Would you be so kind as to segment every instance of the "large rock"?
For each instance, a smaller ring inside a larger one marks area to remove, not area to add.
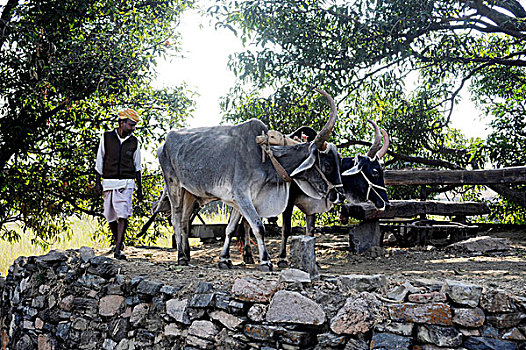
[[[243,320],[236,316],[225,312],[225,311],[220,310],[218,311],[213,311],[209,313],[209,315],[211,319],[219,322],[229,329],[234,330],[239,329],[243,322]]]
[[[88,260],[90,265],[88,269],[88,273],[100,276],[104,278],[110,278],[114,276],[118,273],[119,269],[114,260],[107,257],[101,256],[95,256]]]
[[[167,314],[171,316],[175,321],[185,324],[189,324],[190,322],[187,312],[188,300],[186,299],[181,300],[175,299],[171,299],[166,302],[166,310]]]
[[[237,278],[232,287],[232,293],[236,298],[252,302],[269,302],[277,287],[276,283],[274,282],[263,280],[258,280],[251,278]]]
[[[272,299],[272,300],[266,315],[266,319],[268,322],[291,323],[295,324],[316,325],[322,325],[326,320],[326,316],[321,306],[310,299],[296,292],[286,291],[277,291]]]
[[[373,295],[364,291],[356,297],[348,298],[345,304],[331,321],[330,327],[333,332],[337,334],[348,334],[352,335],[365,333],[372,329],[375,325],[383,322],[386,318],[386,312],[381,302]]]
[[[471,328],[475,328],[480,327],[484,324],[485,320],[485,315],[482,309],[478,308],[460,308],[458,309],[453,309],[453,323],[457,324],[463,327]]]
[[[306,272],[298,269],[286,269],[282,271],[281,272],[279,278],[279,282],[292,283],[311,283],[312,281],[309,273]]]
[[[206,340],[213,341],[215,337],[219,331],[215,325],[211,321],[201,320],[197,320],[193,322],[188,330],[188,334],[201,338]]]
[[[261,341],[265,341],[267,342],[277,338],[278,333],[286,330],[281,327],[271,325],[259,324],[247,324],[244,326],[243,333],[249,338]]]
[[[370,349],[375,350],[409,350],[412,342],[411,338],[389,333],[377,333],[373,335]]]
[[[51,250],[48,254],[41,256],[37,257],[36,259],[36,263],[45,265],[48,264],[52,265],[53,264],[62,262],[67,260],[69,258],[68,257],[64,251],[60,250]]]
[[[148,316],[149,310],[149,304],[145,303],[140,303],[133,308],[132,313],[130,319],[131,324],[135,327],[137,327],[141,325],[144,325]]]
[[[354,274],[348,275],[339,276],[338,279],[341,283],[343,292],[347,292],[351,290],[355,290],[359,292],[369,292],[380,291],[386,288],[386,280],[385,276],[380,274],[374,275],[361,275]]]
[[[418,327],[417,338],[420,342],[433,344],[442,347],[459,347],[462,343],[462,334],[457,330],[453,327],[445,327],[433,325],[422,325]]]
[[[375,248],[380,246],[382,238],[383,237],[377,220],[365,220],[357,225],[353,226],[349,233],[349,245],[352,252],[357,253],[364,253]]]
[[[516,343],[509,341],[502,340],[486,337],[468,337],[464,342],[462,346],[468,350],[517,350],[518,348]]]
[[[467,306],[474,307],[478,306],[479,302],[482,292],[483,288],[481,286],[469,283],[447,279],[446,278],[444,289],[446,293],[452,301],[458,304]]]
[[[413,332],[414,325],[413,323],[409,323],[393,322],[389,321],[384,323],[383,323],[376,326],[375,330],[381,333],[391,333],[404,336],[411,336]]]
[[[517,326],[524,320],[526,320],[526,314],[515,312],[517,313],[499,314],[491,314],[487,315],[486,319],[487,323],[499,329],[510,328]]]
[[[306,272],[314,279],[319,278],[319,273],[316,261],[315,248],[315,238],[309,236],[303,235],[292,237],[290,241],[290,251],[289,255],[290,267],[298,269]]]
[[[452,326],[452,313],[449,305],[442,303],[419,304],[407,303],[402,304],[394,304],[388,305],[389,314],[392,321],[397,322],[408,322],[430,324],[448,326]]]
[[[492,291],[487,291],[482,294],[480,300],[480,304],[481,308],[488,312],[493,313],[508,313],[516,311],[517,309],[512,299],[506,292],[498,290],[490,290]]]
[[[144,279],[138,284],[137,288],[137,292],[144,295],[153,296],[159,293],[164,284],[161,281]]]
[[[411,302],[424,304],[425,303],[430,303],[443,302],[447,301],[447,297],[445,293],[438,292],[434,291],[434,292],[427,293],[411,294],[408,297],[408,301]]]
[[[86,263],[87,262],[92,258],[96,255],[95,254],[94,249],[90,247],[82,246],[79,250],[80,257],[82,261]]]
[[[109,295],[100,299],[99,304],[99,314],[102,316],[113,316],[118,312],[124,301],[124,297],[119,295]]]
[[[506,251],[510,249],[510,241],[505,238],[498,238],[486,236],[479,236],[481,237],[476,237],[463,241],[452,244],[446,247],[447,250],[459,251],[462,252],[473,253],[475,252],[484,253],[500,251]]]

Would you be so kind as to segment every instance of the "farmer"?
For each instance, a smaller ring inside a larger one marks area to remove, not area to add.
[[[118,112],[118,128],[104,133],[100,141],[96,161],[96,173],[97,177],[95,190],[100,195],[103,191],[104,197],[104,215],[109,224],[115,244],[114,257],[118,259],[126,259],[125,255],[121,252],[129,217],[132,213],[132,197],[136,179],[137,185],[137,197],[140,202],[143,198],[141,176],[141,168],[140,145],[136,137],[131,135],[140,119],[136,111],[132,109],[126,109]],[[101,175],[103,179],[101,184]]]

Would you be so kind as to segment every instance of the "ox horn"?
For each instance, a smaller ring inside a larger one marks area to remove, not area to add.
[[[381,129],[384,139],[384,143],[382,147],[378,152],[377,155],[379,159],[383,158],[383,157],[386,153],[389,146],[389,138],[387,132],[383,129]]]
[[[367,121],[373,125],[375,132],[375,137],[372,145],[367,154],[368,157],[373,158],[381,148],[381,139],[380,130],[376,123],[374,121],[367,119]]]
[[[316,89],[316,91],[323,95],[328,99],[330,106],[331,110],[330,114],[329,119],[321,131],[315,137],[314,141],[316,145],[319,150],[324,150],[326,147],[325,143],[333,128],[335,124],[337,117],[337,109],[334,101],[332,97],[326,92],[320,89]]]

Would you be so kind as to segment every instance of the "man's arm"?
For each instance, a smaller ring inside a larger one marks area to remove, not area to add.
[[[102,183],[101,180],[101,176],[103,168],[103,160],[105,151],[104,146],[103,137],[101,137],[97,153],[95,169],[96,171],[96,175],[95,192],[97,195],[101,195],[103,191]]]
[[[142,184],[141,171],[137,171],[135,174],[135,177],[137,185],[137,199],[140,201],[144,200],[143,199],[143,191]]]
[[[101,176],[97,171],[96,174],[96,178],[95,189],[95,193],[100,196],[102,193],[102,189]]]

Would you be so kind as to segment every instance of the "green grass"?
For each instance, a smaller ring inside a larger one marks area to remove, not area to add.
[[[20,232],[21,239],[17,242],[8,242],[0,239],[0,275],[6,276],[9,268],[18,257],[23,256],[35,256],[44,255],[51,250],[57,250],[77,249],[83,246],[91,247],[95,249],[110,249],[110,243],[104,239],[94,239],[94,234],[98,228],[98,223],[92,218],[86,217],[81,219],[73,218],[72,221],[73,232],[70,238],[65,234],[58,237],[57,242],[45,249],[40,246],[32,244],[31,239],[33,236],[32,232],[24,232],[14,224],[14,229]],[[229,213],[220,206],[217,212],[212,212],[206,215],[201,215],[206,223],[228,223]],[[171,248],[172,244],[171,236],[173,232],[171,228],[165,228],[166,232],[165,236],[158,239],[154,246]],[[191,238],[190,245],[195,246],[200,244],[200,240]],[[199,219],[196,219],[195,223],[200,223]]]
[[[17,242],[8,242],[0,239],[0,275],[6,276],[9,268],[19,256],[34,256],[43,255],[52,250],[61,249],[59,250],[77,249],[83,246],[91,247],[95,249],[109,249],[110,243],[104,239],[94,239],[94,234],[97,230],[97,222],[91,218],[87,217],[82,219],[73,218],[73,233],[70,238],[65,234],[57,238],[57,242],[46,249],[31,243],[32,232],[24,233],[20,231],[21,239]],[[224,206],[219,206],[216,212],[209,212],[201,215],[207,224],[228,223],[229,214]],[[158,239],[153,246],[171,248],[172,244],[171,235],[173,231],[167,227],[165,236]],[[198,238],[190,238],[190,245],[192,246],[201,244]],[[197,217],[193,223],[201,223]],[[281,226],[281,218],[278,222]]]
[[[95,232],[97,224],[93,219],[86,218],[84,219],[72,219],[73,223],[73,233],[71,238],[64,234],[59,237],[56,243],[45,249],[40,246],[35,245],[31,243],[32,232],[26,233],[20,232],[21,238],[18,242],[8,242],[0,239],[0,250],[2,253],[0,256],[0,274],[6,277],[9,266],[11,266],[15,259],[21,256],[28,256],[43,255],[52,250],[61,249],[59,250],[73,249],[77,249],[83,246],[91,247],[96,249],[109,247],[109,242],[94,240],[92,233]]]

